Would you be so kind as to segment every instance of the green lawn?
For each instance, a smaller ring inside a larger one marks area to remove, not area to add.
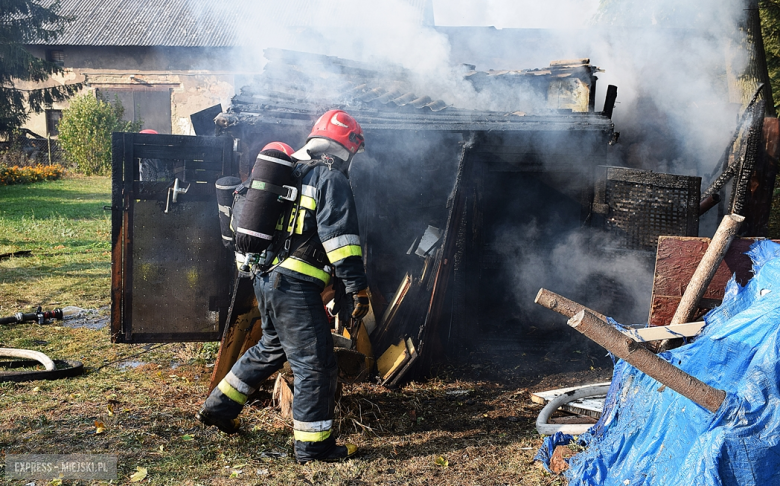
[[[361,446],[360,456],[346,463],[297,465],[293,459],[291,425],[271,404],[269,381],[242,414],[242,433],[231,437],[201,426],[193,417],[206,396],[214,359],[212,344],[131,345],[110,343],[108,329],[73,328],[58,322],[41,326],[36,323],[0,325],[0,347],[23,348],[44,352],[52,358],[83,361],[86,372],[82,376],[63,380],[0,384],[0,484],[29,484],[5,479],[2,470],[6,454],[49,453],[117,454],[120,479],[113,484],[229,485],[498,484],[559,485],[564,481],[541,470],[531,459],[542,442],[533,425],[540,406],[531,402],[527,390],[512,380],[497,381],[480,374],[486,367],[461,366],[425,383],[413,383],[395,392],[373,384],[346,386],[337,408],[337,429],[342,439]],[[110,202],[110,179],[105,177],[71,177],[64,180],[20,186],[0,186],[0,254],[30,249],[33,256],[0,260],[0,316],[31,310],[36,306],[98,308],[105,319],[110,287],[110,213],[102,209]],[[141,483],[130,483],[130,476],[142,467],[148,473]],[[59,484],[51,477],[43,477],[35,486]],[[98,434],[95,422],[103,423],[103,431]]]
[[[0,186],[0,255],[30,249],[32,256],[3,259],[0,263],[0,316],[30,309],[40,305],[45,307],[73,305],[84,308],[96,308],[108,305],[110,284],[110,212],[102,209],[110,203],[110,177],[70,177],[62,180],[42,182],[26,185]]]

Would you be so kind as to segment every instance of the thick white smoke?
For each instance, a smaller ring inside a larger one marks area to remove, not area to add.
[[[477,92],[463,79],[461,63],[475,64],[479,70],[544,67],[554,59],[587,58],[607,72],[599,74],[596,109],[600,111],[608,83],[618,86],[618,100],[613,119],[622,141],[610,150],[610,163],[684,175],[710,175],[734,128],[738,110],[737,97],[729,91],[729,76],[740,71],[745,61],[738,47],[744,35],[736,27],[744,13],[744,0],[562,0],[542,2],[530,0],[432,0],[433,16],[437,26],[428,24],[422,0],[386,0],[374,2],[355,0],[325,0],[293,3],[299,10],[273,0],[252,1],[259,18],[236,20],[242,47],[236,63],[247,72],[262,70],[264,49],[274,47],[326,55],[384,66],[399,66],[410,72],[406,81],[418,95],[426,94],[462,108],[490,110],[524,111],[540,102],[528,93]],[[604,262],[575,244],[582,235],[563,235],[547,242],[534,240],[531,233],[507,226],[500,234],[504,256],[517,275],[518,284],[529,288],[520,299],[532,301],[537,282],[530,282],[528,275],[568,276],[582,284],[597,268],[606,271],[608,277],[624,281],[629,293],[644,306],[650,293],[651,272],[628,257]],[[467,31],[440,26],[491,26],[505,30],[480,29]],[[530,252],[525,244],[514,247],[507,241],[532,243],[541,253]],[[567,270],[567,265],[578,259],[582,261],[574,273]],[[208,7],[232,9],[231,1]]]

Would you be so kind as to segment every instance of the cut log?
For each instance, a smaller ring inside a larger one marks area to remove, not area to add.
[[[537,294],[534,302],[540,305],[556,312],[568,318],[572,317],[582,310],[587,310],[602,319],[605,319],[605,316],[599,313],[547,289],[541,288]]]
[[[725,398],[725,392],[710,386],[683,371],[644,348],[631,338],[626,336],[602,319],[587,310],[582,310],[568,321],[569,325],[612,353],[667,387],[677,392],[711,412],[716,412]]]
[[[283,371],[278,373],[274,386],[273,395],[274,405],[279,408],[282,418],[292,420],[292,412],[294,392],[293,381],[293,376]]]
[[[745,218],[736,214],[731,214],[724,217],[685,291],[670,324],[682,324],[688,322],[692,317],[697,308],[698,304],[724,257],[741,224]]]

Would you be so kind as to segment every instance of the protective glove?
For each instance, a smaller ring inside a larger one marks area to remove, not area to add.
[[[369,307],[369,302],[368,289],[362,289],[356,293],[352,294],[353,304],[353,310],[351,315],[355,319],[361,319],[368,313]]]

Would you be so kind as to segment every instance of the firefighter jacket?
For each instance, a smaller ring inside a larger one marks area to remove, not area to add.
[[[303,169],[299,197],[290,214],[278,223],[277,229],[292,233],[287,258],[274,262],[277,271],[290,276],[325,285],[330,282],[332,272],[344,282],[346,293],[355,293],[367,287],[367,281],[363,265],[357,213],[352,190],[347,175],[332,164],[317,163]]]

